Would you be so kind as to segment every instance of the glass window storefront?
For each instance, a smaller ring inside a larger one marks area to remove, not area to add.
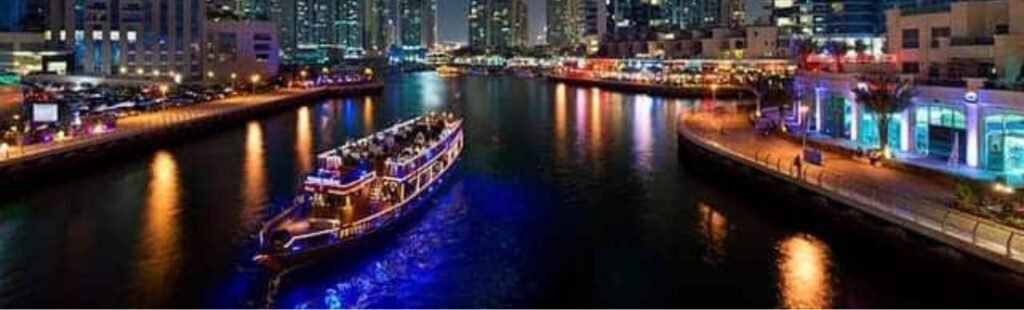
[[[918,105],[913,111],[915,118],[915,123],[913,129],[915,140],[914,150],[919,154],[926,155],[942,159],[947,159],[955,153],[961,162],[966,161],[966,120],[965,113],[962,107],[958,107],[942,105]]]
[[[819,129],[820,132],[826,135],[837,138],[849,138],[852,121],[850,115],[852,111],[852,106],[847,102],[845,97],[839,96],[831,96],[822,102],[822,128]]]
[[[861,113],[862,116],[859,125],[859,143],[866,145],[872,148],[876,148],[880,146],[880,137],[878,129],[877,116],[875,113]],[[903,122],[902,114],[893,114],[890,118],[890,122],[888,126],[888,140],[889,148],[893,150],[900,150],[902,145],[901,136],[901,130]]]
[[[984,126],[985,149],[987,160],[986,166],[988,170],[1004,172],[1014,174],[1024,174],[1024,114],[1010,113],[1001,113],[985,117]]]

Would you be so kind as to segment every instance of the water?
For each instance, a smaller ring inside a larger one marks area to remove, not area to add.
[[[442,79],[428,73],[393,80],[382,96],[327,100],[136,157],[67,179],[40,183],[37,189],[17,194],[6,193],[0,200],[0,306],[151,307],[599,307],[920,307],[1021,306],[1021,284],[978,275],[956,262],[909,246],[891,246],[827,229],[771,211],[782,203],[757,197],[747,189],[707,181],[679,164],[674,130],[677,112],[691,105],[711,102],[665,99],[554,85],[541,80],[480,77]],[[292,197],[301,174],[312,166],[315,153],[405,117],[448,107],[466,116],[467,148],[459,167],[419,220],[369,248],[274,279],[250,260],[254,250],[254,234],[262,220]]]

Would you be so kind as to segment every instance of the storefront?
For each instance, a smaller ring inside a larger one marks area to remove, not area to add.
[[[830,137],[847,139],[851,138],[852,118],[852,112],[853,106],[845,97],[836,95],[830,95],[821,100],[820,108],[821,112],[814,116],[812,121],[816,122],[817,118],[821,117],[820,128],[816,128],[819,133]]]
[[[957,162],[966,163],[967,155],[967,141],[966,118],[963,105],[937,103],[917,104],[911,108],[915,122],[913,133],[915,142],[914,153],[943,160],[949,160],[952,156]]]
[[[985,165],[989,171],[1003,172],[1019,176],[1024,174],[1024,111],[1014,111],[1002,109],[990,111],[984,121],[984,151]]]
[[[1013,183],[1024,183],[1024,92],[985,89],[979,84],[969,88],[917,86],[918,94],[911,106],[901,113],[892,114],[888,128],[889,148],[912,158],[929,159],[976,168],[993,173]],[[813,105],[807,118],[811,131],[823,136],[855,142],[857,146],[865,149],[878,148],[880,141],[877,115],[863,108],[854,101],[851,89],[858,85],[856,74],[843,75],[797,76],[797,87],[817,89],[804,103]]]

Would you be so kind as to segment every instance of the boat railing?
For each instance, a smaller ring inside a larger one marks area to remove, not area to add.
[[[287,217],[300,208],[305,201],[307,196],[303,195],[300,195],[296,197],[291,205],[281,212],[267,220],[261,229],[259,233],[260,245],[265,245],[266,239],[266,234],[269,232],[270,228],[275,227],[278,223],[282,221]]]
[[[345,146],[339,148],[335,148],[325,152],[321,153],[317,158],[325,158],[330,156],[334,156],[339,153],[339,150],[343,150],[350,145],[355,145],[368,142],[376,135],[368,135],[351,142],[345,144]],[[400,128],[403,128],[416,123],[418,121],[424,117],[420,116],[411,119],[404,122],[399,123],[379,132],[380,133],[393,132]]]
[[[284,244],[283,249],[290,250],[296,243],[315,238],[322,237],[326,235],[333,235],[342,241],[354,237],[362,235],[366,233],[374,231],[379,228],[388,226],[393,221],[400,218],[408,209],[413,207],[411,200],[416,196],[415,194],[403,201],[360,220],[337,227],[293,236]],[[447,138],[453,138],[460,135],[460,131],[461,119],[455,123],[454,129]],[[434,164],[442,156],[435,156],[423,165],[417,167],[417,169],[423,169]],[[385,179],[392,180],[405,180],[389,177],[385,177]],[[451,168],[451,163],[445,170],[446,171]],[[434,145],[440,145],[440,141]]]
[[[446,131],[439,140],[424,150],[419,152],[414,156],[399,159],[389,158],[386,162],[388,169],[386,170],[390,171],[392,167],[397,167],[403,170],[410,165],[415,163],[415,161],[426,156],[427,153],[433,153],[434,151],[442,146],[450,143],[457,132],[461,131],[462,120],[457,120],[450,124],[450,127],[445,129]],[[403,176],[391,175],[392,177],[401,178],[407,177],[408,173]],[[433,158],[426,158],[429,161]]]
[[[327,229],[309,233],[294,236],[290,238],[288,242],[283,245],[283,248],[288,249],[295,243],[303,240],[322,236],[327,235],[332,235],[340,229],[338,228],[330,228],[332,229]]]
[[[362,172],[355,177],[354,178],[352,173],[343,175],[336,178],[328,177],[316,177],[312,176],[308,177],[304,183],[304,186],[308,189],[317,189],[326,187],[344,191],[346,193],[352,189],[357,188],[375,178],[377,173],[373,171],[359,171]]]
[[[338,233],[339,239],[345,239],[351,237],[361,235],[376,228],[389,225],[391,221],[400,218],[405,211],[413,205],[409,203],[411,198],[404,201],[370,216],[343,226],[339,229]],[[441,157],[437,156],[429,162],[421,167],[429,167]],[[449,164],[444,170],[450,169],[452,164]],[[415,198],[415,195],[410,196]]]

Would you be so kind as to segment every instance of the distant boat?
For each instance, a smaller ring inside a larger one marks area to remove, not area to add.
[[[445,77],[455,77],[460,76],[463,72],[463,70],[459,68],[450,66],[441,66],[436,69],[436,70],[440,76]]]
[[[445,174],[455,165],[463,148],[462,120],[448,113],[427,115],[410,120],[319,155],[316,170],[305,178],[301,191],[294,204],[269,220],[260,231],[260,252],[253,260],[272,268],[280,268],[317,259],[369,237],[377,235],[397,225],[426,204],[423,200],[443,182]]]

